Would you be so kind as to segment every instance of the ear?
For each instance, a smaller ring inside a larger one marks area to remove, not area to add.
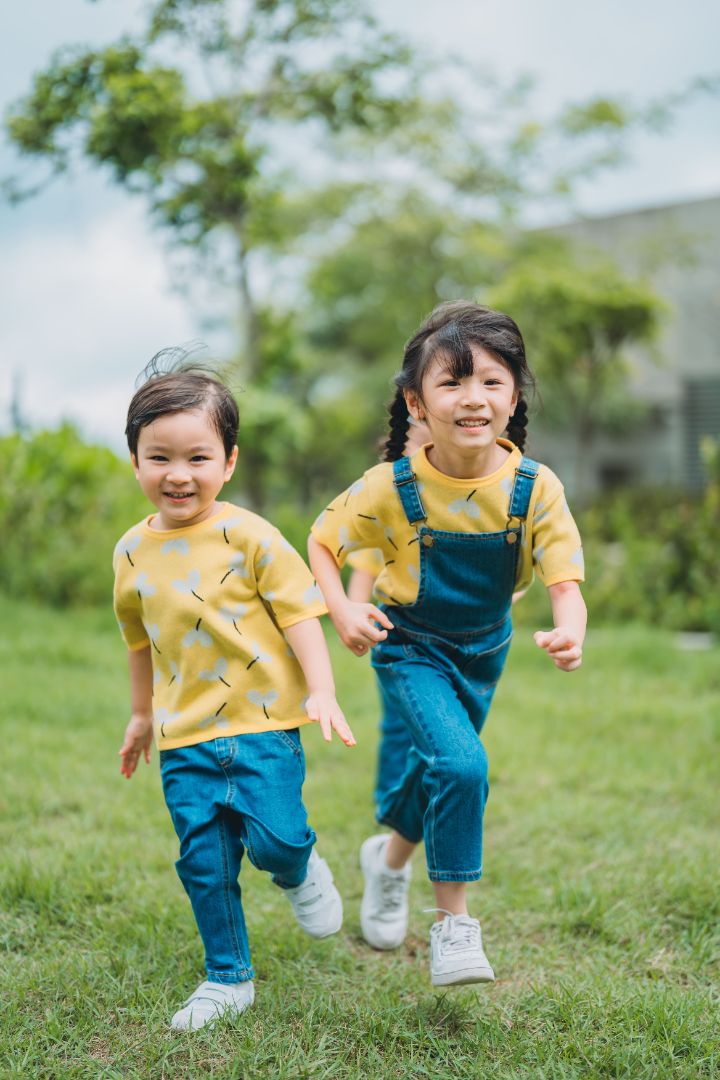
[[[514,415],[520,395],[518,390],[515,391],[511,400],[511,407],[509,415],[510,417],[514,416]]]
[[[130,452],[130,458],[131,462],[136,478],[138,478],[139,474],[139,469],[138,462],[136,454]]]
[[[230,456],[227,458],[224,475],[224,482],[227,482],[233,475],[237,460],[238,454],[238,448],[236,444],[232,450]]]
[[[409,414],[417,421],[425,421],[425,413],[421,402],[417,394],[411,390],[405,390],[403,393]]]

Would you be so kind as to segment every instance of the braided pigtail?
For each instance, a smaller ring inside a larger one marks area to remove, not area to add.
[[[507,426],[507,436],[521,451],[525,450],[527,431],[528,411],[527,404],[524,397],[521,392],[519,395],[513,416],[511,416]]]
[[[390,418],[388,435],[383,447],[383,460],[389,462],[397,460],[403,456],[409,424],[409,414],[403,391],[398,387],[395,396],[388,408]]]

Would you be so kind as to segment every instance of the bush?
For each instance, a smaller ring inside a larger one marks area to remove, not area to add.
[[[0,469],[3,479],[0,495],[0,529],[2,533],[3,563],[2,590],[10,595],[59,606],[112,602],[112,551],[122,532],[148,512],[148,505],[136,483],[129,464],[120,460],[109,448],[86,445],[73,427],[67,423],[57,430],[38,432],[27,438],[17,434],[0,438]]]

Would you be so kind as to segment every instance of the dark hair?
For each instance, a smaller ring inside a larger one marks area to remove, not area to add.
[[[189,410],[204,410],[223,444],[226,458],[230,456],[237,440],[239,417],[237,404],[231,392],[212,368],[193,358],[190,350],[171,348],[157,353],[146,366],[137,381],[141,383],[129,404],[125,432],[130,452],[136,456],[140,431],[161,416]]]
[[[527,391],[534,386],[534,377],[526,361],[524,341],[517,325],[510,316],[465,300],[442,303],[434,309],[405,347],[402,369],[395,379],[396,393],[388,408],[390,416],[389,433],[384,445],[384,461],[394,461],[402,456],[406,441],[409,415],[404,392],[411,389],[422,401],[422,382],[429,365],[435,358],[442,356],[452,377],[458,380],[470,376],[473,371],[472,346],[481,346],[503,362],[512,375],[518,395],[515,411],[508,424],[507,436],[521,451],[525,449],[527,420]]]

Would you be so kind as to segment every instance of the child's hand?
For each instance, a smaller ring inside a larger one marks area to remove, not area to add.
[[[575,636],[569,629],[562,627],[556,627],[550,631],[539,631],[534,634],[534,640],[539,647],[545,650],[559,669],[565,671],[571,671],[580,667],[582,662],[582,647]]]
[[[387,637],[387,631],[393,629],[393,625],[386,615],[375,604],[349,601],[331,612],[331,617],[339,636],[344,644],[357,655],[364,655],[370,647]],[[383,629],[379,628],[377,622]]]
[[[152,716],[133,714],[126,729],[123,744],[119,752],[121,759],[121,774],[130,779],[134,772],[142,755],[149,764],[153,732],[152,727]]]
[[[310,694],[306,702],[306,713],[311,720],[320,724],[323,737],[327,742],[331,741],[331,733],[334,729],[346,746],[356,746],[356,740],[333,694],[325,691],[317,691]]]

